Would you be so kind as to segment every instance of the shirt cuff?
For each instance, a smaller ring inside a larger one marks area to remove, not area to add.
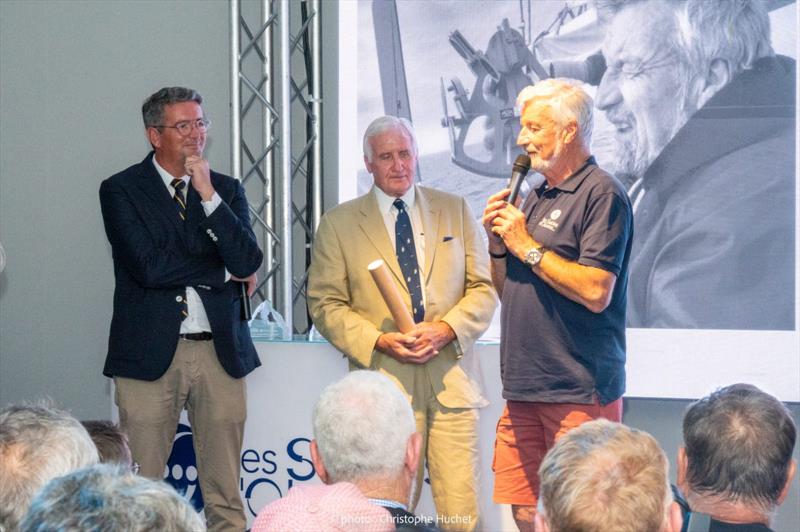
[[[221,203],[222,201],[220,196],[215,191],[212,197],[209,201],[201,201],[202,206],[206,215],[206,216],[210,216]]]
[[[224,271],[225,275],[225,279],[224,282],[227,283],[231,278],[232,277],[229,271],[228,271],[226,267]]]

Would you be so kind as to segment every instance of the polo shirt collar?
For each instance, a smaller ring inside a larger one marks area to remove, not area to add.
[[[567,192],[574,192],[597,165],[594,156],[589,156],[584,165],[558,185],[552,188],[561,190]],[[540,186],[540,193],[548,189],[547,180]]]

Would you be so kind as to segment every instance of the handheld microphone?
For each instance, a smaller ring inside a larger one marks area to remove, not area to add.
[[[519,193],[522,184],[530,168],[531,163],[529,155],[518,155],[513,164],[511,177],[509,183],[509,187],[511,191],[507,201],[508,203],[513,205]]]
[[[247,282],[238,282],[240,295],[241,299],[241,319],[244,321],[248,321],[252,319],[251,301],[247,293]]]

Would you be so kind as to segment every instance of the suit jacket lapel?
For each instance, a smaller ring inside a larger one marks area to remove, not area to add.
[[[395,251],[392,246],[391,241],[387,233],[383,216],[378,207],[377,201],[373,193],[369,192],[361,198],[359,226],[379,253],[387,266],[396,278],[398,285],[404,290],[408,290],[403,277]],[[364,264],[365,269],[368,264]]]
[[[438,208],[431,205],[423,189],[417,186],[416,193],[416,199],[419,203],[419,210],[422,221],[425,240],[425,263],[423,269],[423,288],[431,272],[438,244],[443,238],[439,233],[439,225],[440,211]]]

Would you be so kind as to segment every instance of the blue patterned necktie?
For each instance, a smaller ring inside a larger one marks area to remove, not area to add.
[[[422,322],[424,318],[424,310],[418,263],[411,222],[403,201],[398,198],[392,203],[398,211],[395,228],[397,258],[411,297],[413,316],[416,323]]]

